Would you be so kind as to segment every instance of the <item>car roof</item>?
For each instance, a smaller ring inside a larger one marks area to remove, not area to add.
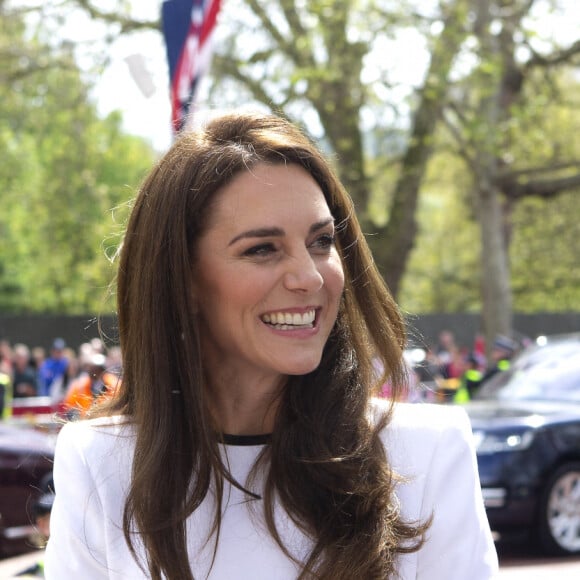
[[[580,334],[563,337],[554,337],[550,338],[543,344],[531,346],[522,351],[513,361],[513,367],[526,369],[537,364],[546,364],[547,361],[555,362],[567,360],[571,358],[580,357]]]

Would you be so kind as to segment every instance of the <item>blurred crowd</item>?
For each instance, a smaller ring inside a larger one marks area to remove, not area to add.
[[[472,345],[468,346],[458,344],[453,333],[448,330],[443,330],[438,337],[437,343],[426,350],[424,359],[413,368],[419,382],[434,384],[436,396],[444,402],[464,403],[470,400],[477,392],[481,384],[487,381],[498,372],[508,370],[515,355],[527,344],[527,340],[518,341],[506,336],[497,335],[489,351],[489,356],[486,356],[486,345],[483,336],[477,334]]]
[[[118,346],[106,347],[101,339],[96,338],[80,345],[77,351],[67,345],[63,338],[55,338],[48,353],[41,347],[30,348],[24,344],[12,344],[7,340],[0,341],[0,416],[7,416],[10,400],[28,397],[49,397],[53,404],[63,404],[69,416],[84,413],[97,397],[105,393],[113,393],[120,379],[122,367],[121,352]],[[451,331],[443,330],[439,335],[436,343],[426,349],[411,349],[405,353],[408,367],[408,379],[407,400],[412,402],[427,401],[465,403],[473,397],[482,383],[498,372],[509,368],[511,359],[525,344],[505,336],[497,336],[487,359],[485,340],[478,335],[471,346],[459,345]],[[389,386],[386,382],[379,393],[383,397],[389,397]]]
[[[408,377],[405,401],[412,402],[465,403],[472,399],[479,389],[480,385],[498,372],[509,369],[512,359],[529,341],[524,339],[519,341],[505,336],[497,336],[487,357],[485,339],[479,335],[475,337],[472,345],[468,346],[458,344],[453,333],[448,330],[442,330],[439,335],[436,343],[425,348],[409,348],[404,354],[407,365]],[[379,396],[389,399],[391,391],[389,383],[385,382],[380,389]],[[377,368],[377,373],[381,373],[383,369]]]
[[[107,348],[101,339],[95,338],[79,346],[78,351],[68,346],[63,338],[55,338],[48,352],[42,347],[31,348],[27,345],[19,343],[13,345],[9,340],[0,340],[0,416],[6,417],[10,412],[13,400],[35,397],[49,398],[52,405],[62,404],[70,410],[70,414],[81,413],[88,408],[96,397],[104,393],[114,391],[119,380],[122,367],[120,347],[114,346]]]

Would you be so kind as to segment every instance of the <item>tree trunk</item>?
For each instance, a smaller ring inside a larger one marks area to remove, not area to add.
[[[481,124],[478,132],[475,177],[475,200],[481,235],[482,297],[482,320],[487,352],[489,356],[495,337],[500,334],[511,337],[513,330],[513,302],[511,290],[507,239],[505,239],[504,218],[498,182],[500,164],[498,154],[502,147],[502,123],[509,114],[509,108],[513,101],[514,92],[507,87],[509,65],[513,65],[513,37],[506,36],[506,27],[502,31],[501,39],[492,32],[492,13],[496,13],[495,0],[477,0],[478,29],[482,60],[488,64],[481,90],[485,96],[480,101],[480,114]]]
[[[491,175],[483,178],[476,193],[480,226],[482,255],[481,254],[482,276],[482,303],[483,307],[482,316],[484,334],[488,351],[496,335],[500,334],[508,336],[512,334],[512,321],[513,317],[511,288],[509,284],[510,276],[504,233],[500,195],[498,191],[490,182]]]
[[[443,108],[448,88],[448,78],[454,61],[466,34],[465,25],[468,5],[464,0],[456,0],[446,6],[446,12],[442,31],[434,43],[430,64],[423,86],[419,93],[419,102],[413,118],[409,144],[402,160],[401,171],[395,187],[387,224],[378,230],[376,235],[370,241],[376,261],[393,295],[397,296],[410,254],[414,246],[417,230],[416,214],[420,189],[432,151],[435,129]]]

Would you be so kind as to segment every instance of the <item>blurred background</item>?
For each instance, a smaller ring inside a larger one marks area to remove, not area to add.
[[[483,334],[489,347],[495,336],[535,333],[514,317],[557,313],[553,332],[578,329],[580,306],[580,222],[576,205],[580,188],[580,8],[574,0],[293,1],[225,0],[220,3],[211,41],[212,65],[196,78],[195,102],[189,111],[194,121],[215,109],[246,106],[283,112],[323,144],[352,196],[382,273],[409,318],[412,335],[433,340],[440,329],[414,324],[426,315],[469,314],[468,328]],[[25,316],[27,330],[48,315],[78,315],[88,323],[68,340],[81,344],[89,326],[99,316],[114,318],[114,260],[130,205],[142,177],[172,141],[170,75],[161,8],[179,1],[2,0],[0,40],[0,194],[0,337],[13,341],[28,341],[29,331],[19,336],[16,317]],[[45,346],[68,328],[66,319],[49,319],[49,333],[35,341]]]
[[[146,173],[171,144],[177,130],[198,123],[214,111],[240,107],[274,111],[290,118],[322,145],[350,193],[377,264],[408,320],[410,343],[405,355],[415,381],[435,383],[418,398],[454,404],[467,378],[498,370],[529,345],[554,345],[550,335],[580,332],[580,7],[575,0],[49,0],[0,0],[0,408],[5,420],[0,423],[0,558],[32,549],[31,534],[38,534],[39,500],[52,493],[51,459],[56,433],[55,413],[70,419],[82,414],[100,394],[114,394],[122,369],[115,324],[115,261],[132,201]],[[541,440],[540,435],[496,434],[486,422],[479,438],[518,446]],[[580,481],[580,455],[577,460],[554,481]],[[553,360],[578,359],[578,335],[568,347]],[[580,385],[570,382],[566,410],[576,407]],[[559,545],[560,553],[580,554],[580,543]],[[491,508],[498,509],[497,482],[493,482]],[[575,434],[580,432],[580,407],[574,416]],[[570,506],[578,501],[577,493],[565,497]],[[555,366],[543,362],[552,381]]]

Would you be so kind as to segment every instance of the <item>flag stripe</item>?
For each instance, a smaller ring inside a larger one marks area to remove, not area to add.
[[[205,71],[210,58],[201,58],[202,54],[207,52],[211,34],[216,24],[217,18],[221,4],[220,0],[188,0],[177,2],[173,0],[167,0],[163,6],[164,33],[166,40],[171,79],[170,94],[172,109],[172,125],[175,132],[179,131],[183,126],[188,109],[194,97],[200,78]],[[187,17],[189,24],[184,34],[183,19],[185,13],[184,2],[188,7]],[[177,52],[175,43],[176,37],[180,45]]]

